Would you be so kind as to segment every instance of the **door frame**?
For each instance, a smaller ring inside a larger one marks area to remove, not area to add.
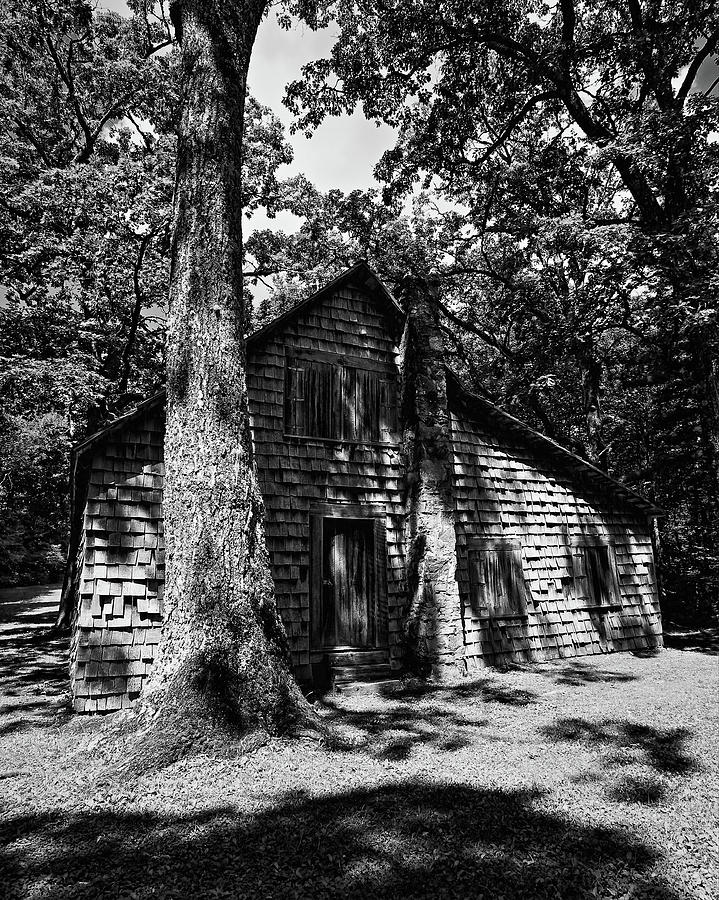
[[[323,524],[326,519],[352,519],[373,521],[374,565],[374,633],[365,649],[386,649],[388,644],[386,508],[384,504],[361,505],[357,504],[328,504],[313,505],[310,509],[310,653],[331,649],[321,645],[321,606],[323,599]]]

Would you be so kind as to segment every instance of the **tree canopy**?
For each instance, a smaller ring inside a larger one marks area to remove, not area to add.
[[[388,203],[428,190],[451,210],[438,213],[445,244],[438,271],[447,277],[447,323],[456,335],[468,321],[484,347],[472,360],[484,386],[500,370],[499,396],[517,404],[545,430],[579,442],[590,459],[624,476],[670,511],[665,530],[668,570],[679,576],[673,587],[707,601],[716,594],[719,527],[719,394],[717,390],[717,171],[719,132],[716,59],[719,42],[719,12],[713,2],[578,2],[420,3],[339,0],[322,8],[340,29],[330,57],[306,65],[302,79],[289,86],[286,98],[300,129],[313,130],[326,116],[351,111],[360,103],[367,117],[396,126],[399,138],[377,167]]]
[[[0,9],[0,328],[0,383],[4,402],[0,418],[0,440],[5,448],[0,469],[0,580],[57,578],[61,572],[67,524],[68,458],[71,445],[138,400],[156,390],[164,383],[164,327],[169,268],[169,221],[175,173],[178,96],[177,67],[166,6],[132,2],[133,17],[124,17],[84,2],[32,4],[18,0],[4,0]],[[247,161],[242,202],[247,212],[275,203],[277,170],[292,154],[273,113],[249,97],[246,118]]]
[[[410,275],[438,277],[447,349],[471,386],[628,482],[668,511],[662,527],[664,584],[679,606],[706,606],[716,593],[717,562],[717,211],[719,14],[713,2],[528,2],[480,3],[334,0],[285,8],[282,21],[289,28],[298,14],[316,28],[331,22],[338,36],[329,58],[311,63],[286,93],[297,129],[312,132],[324,119],[362,106],[366,116],[397,128],[397,143],[377,165],[378,190],[321,193],[303,175],[279,176],[292,154],[278,121],[267,108],[247,99],[243,199],[246,210],[291,211],[301,219],[296,231],[256,230],[245,239],[245,282],[258,299],[252,314],[257,324],[285,308],[361,257],[394,288]],[[66,453],[72,441],[162,382],[164,309],[170,248],[167,227],[176,151],[177,73],[168,8],[161,3],[132,2],[132,19],[76,4],[3,2],[0,163],[3,346],[1,379],[8,397],[1,428],[9,453],[2,502],[35,523],[49,517],[56,558],[63,538]],[[6,579],[22,575],[22,529],[19,515],[3,540]],[[38,465],[47,488],[25,504]]]

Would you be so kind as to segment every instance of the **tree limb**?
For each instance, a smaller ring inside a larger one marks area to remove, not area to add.
[[[494,348],[508,359],[514,359],[514,354],[491,334],[475,325],[470,323],[458,316],[453,312],[438,298],[434,296],[433,301],[439,308],[445,317],[456,324],[479,337],[486,343]]]
[[[19,135],[26,138],[40,156],[43,161],[48,168],[52,168],[56,165],[50,158],[44,147],[31,130],[26,123],[15,117],[14,122]]]
[[[45,35],[46,44],[59,75],[68,92],[68,97],[75,113],[76,118],[85,138],[86,148],[91,140],[91,129],[79,99],[77,96],[71,67],[73,43],[71,41],[68,53],[67,67],[63,66],[56,47],[50,34]]]
[[[553,91],[546,91],[538,94],[530,98],[515,115],[511,117],[501,132],[495,139],[482,155],[481,159],[476,164],[481,165],[486,162],[489,158],[510,136],[516,127],[521,123],[532,108],[543,101],[558,97],[557,93]]]
[[[571,63],[574,51],[574,47],[576,22],[576,13],[573,0],[560,0],[560,5],[562,16],[562,23],[563,63],[566,75],[569,76],[571,68]]]
[[[687,96],[703,62],[716,51],[719,41],[719,27],[710,34],[701,50],[698,52],[690,64],[684,79],[677,93],[677,100],[683,103]]]
[[[146,300],[140,281],[140,274],[146,252],[152,240],[167,223],[167,219],[163,219],[158,225],[142,238],[133,270],[133,284],[135,299],[132,311],[128,333],[120,360],[120,376],[117,387],[118,393],[123,395],[126,391],[128,383],[131,357],[135,342],[142,309]]]

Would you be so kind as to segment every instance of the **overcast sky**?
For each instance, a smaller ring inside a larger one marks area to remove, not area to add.
[[[372,172],[382,153],[393,144],[393,131],[385,126],[378,128],[364,118],[359,109],[351,116],[328,119],[309,140],[303,135],[287,136],[296,153],[293,164],[280,170],[279,175],[284,177],[303,172],[321,191],[336,188],[346,191],[375,185]],[[285,85],[300,76],[300,67],[310,60],[326,56],[334,40],[331,28],[314,33],[304,25],[294,22],[291,31],[284,31],[278,26],[275,14],[271,13],[260,25],[250,64],[249,85],[251,93],[261,102],[272,108],[289,129],[292,116],[282,103]],[[101,4],[122,13],[128,13],[124,0],[105,0]]]

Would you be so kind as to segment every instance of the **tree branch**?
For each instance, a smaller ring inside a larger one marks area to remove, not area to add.
[[[135,89],[113,102],[103,115],[93,130],[89,134],[86,134],[86,141],[85,146],[78,152],[74,158],[74,162],[84,163],[88,161],[93,152],[98,138],[107,122],[117,114],[137,93],[139,89]]]
[[[76,93],[71,67],[73,43],[71,41],[68,54],[67,68],[63,65],[50,34],[46,34],[45,38],[47,46],[58,73],[68,92],[68,98],[72,105],[76,118],[85,138],[86,146],[91,142],[91,129]]]
[[[133,306],[128,333],[120,360],[120,375],[117,388],[119,394],[124,394],[128,386],[131,357],[135,342],[141,314],[145,301],[145,296],[140,281],[140,275],[145,255],[152,240],[167,222],[164,218],[158,225],[142,238],[133,270],[133,284],[135,299]]]
[[[470,323],[458,316],[453,312],[438,298],[434,296],[433,300],[446,318],[468,331],[479,337],[486,343],[494,348],[508,359],[514,359],[514,354],[492,335],[477,326]]]
[[[719,41],[719,28],[711,32],[704,45],[691,62],[684,79],[677,93],[677,100],[683,103],[686,99],[693,83],[703,62],[716,51]]]
[[[574,39],[576,23],[576,14],[573,0],[560,0],[560,5],[562,17],[563,66],[567,77],[570,75],[571,63],[574,52]]]
[[[56,165],[50,158],[44,147],[34,134],[27,124],[19,119],[15,118],[14,121],[19,135],[26,138],[40,156],[43,161],[48,168],[52,168]]]
[[[558,97],[557,93],[552,91],[546,91],[538,94],[526,101],[520,110],[513,116],[510,119],[501,132],[483,154],[481,158],[475,165],[481,165],[486,162],[489,158],[510,136],[514,130],[524,119],[529,111],[535,106],[543,101]]]
[[[132,113],[126,110],[125,115],[134,127],[142,139],[147,149],[151,150],[153,145],[152,138],[144,132],[143,132],[138,123],[132,114]]]

